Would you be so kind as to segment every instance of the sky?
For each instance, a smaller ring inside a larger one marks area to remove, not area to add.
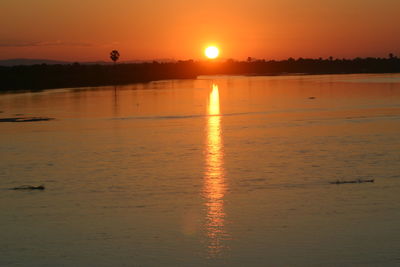
[[[394,0],[239,0],[135,0],[0,0],[0,59],[21,58],[33,58],[75,61],[86,61],[109,60],[109,52],[114,49],[120,50],[121,60],[150,59],[202,59],[204,47],[211,44],[219,46],[221,51],[221,58],[244,59],[248,57],[270,59],[280,59],[304,57],[325,58],[331,56],[340,58],[367,57],[386,57],[390,52],[400,56],[400,0]]]

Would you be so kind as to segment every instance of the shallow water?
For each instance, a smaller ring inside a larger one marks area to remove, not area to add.
[[[25,117],[49,117],[54,121],[0,122],[0,266],[318,266],[400,266],[400,198],[400,75],[343,75],[256,77],[201,77],[196,80],[164,81],[141,85],[53,90],[43,92],[0,95],[0,118]],[[17,186],[46,184],[45,191],[16,191],[7,189]],[[375,183],[331,185],[332,180],[374,179]]]

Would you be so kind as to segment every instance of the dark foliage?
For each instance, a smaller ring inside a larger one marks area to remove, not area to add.
[[[169,79],[186,79],[195,78],[200,75],[276,75],[301,73],[306,74],[334,74],[357,73],[395,73],[400,72],[400,59],[392,55],[388,58],[368,58],[342,59],[291,59],[280,61],[254,60],[240,61],[228,60],[224,62],[195,62],[191,60],[172,63],[160,63],[156,62],[135,64],[101,65],[83,65],[76,63],[68,65],[40,65],[5,67],[0,67],[0,90],[4,91],[15,90],[33,90],[55,88],[84,87],[90,86],[115,85]]]
[[[111,59],[115,64],[116,62],[119,58],[120,57],[120,53],[116,50],[112,50],[114,51],[111,51],[110,56]]]

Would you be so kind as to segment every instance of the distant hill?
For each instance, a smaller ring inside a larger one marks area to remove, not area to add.
[[[62,65],[71,64],[75,62],[65,61],[52,60],[44,59],[32,59],[18,58],[16,59],[10,59],[0,60],[0,66],[17,66],[26,65],[24,66],[33,65],[43,64],[52,65],[60,64]],[[124,64],[141,63],[150,62],[154,61],[166,63],[167,62],[175,62],[175,60],[171,59],[157,59],[153,60],[131,60],[118,62]],[[98,61],[95,61],[91,62],[79,62],[80,64],[87,65],[107,65],[112,64],[112,62]]]
[[[46,64],[50,65],[61,64],[69,64],[72,62],[62,61],[53,60],[41,59],[28,59],[20,58],[18,59],[12,59],[0,60],[0,66],[10,66],[27,65]]]

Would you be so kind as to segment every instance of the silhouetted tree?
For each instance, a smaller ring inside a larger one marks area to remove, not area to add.
[[[120,55],[118,51],[117,50],[113,50],[112,52],[111,50],[110,57],[111,59],[114,63],[115,64],[118,59],[119,59]]]

